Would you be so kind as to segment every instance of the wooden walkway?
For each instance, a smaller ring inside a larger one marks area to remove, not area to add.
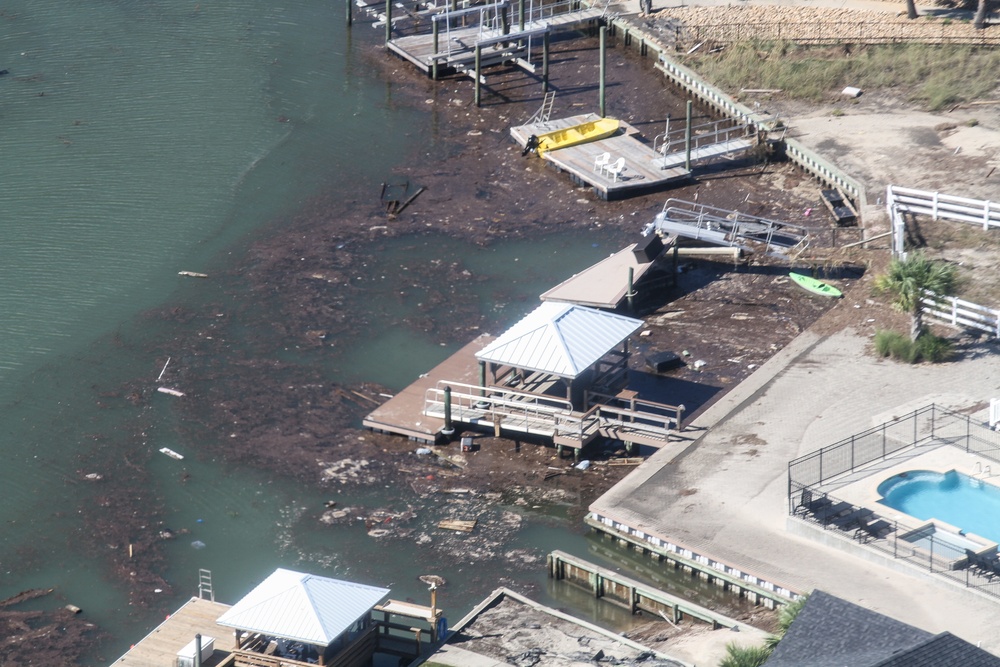
[[[125,666],[146,667],[175,667],[178,652],[194,640],[196,634],[201,634],[204,639],[210,637],[215,639],[214,652],[211,658],[201,663],[205,667],[214,667],[227,659],[235,640],[232,629],[217,625],[216,620],[231,606],[200,598],[192,598],[114,663],[113,667]]]
[[[595,24],[605,11],[598,8],[584,8],[550,16],[525,24],[523,31],[512,25],[507,34],[501,35],[492,30],[483,30],[478,22],[470,26],[447,29],[441,26],[436,49],[433,32],[421,32],[392,38],[386,43],[389,49],[427,74],[432,72],[435,61],[442,70],[468,70],[475,67],[476,46],[480,46],[480,67],[489,67],[519,59],[528,60],[530,55],[527,45],[530,38],[540,37],[546,33],[576,30]],[[437,17],[442,18],[446,13],[440,12]]]
[[[474,355],[491,342],[494,337],[483,334],[425,374],[367,416],[362,422],[365,427],[380,432],[402,435],[421,442],[433,443],[444,424],[443,418],[430,417],[423,414],[427,390],[436,386],[440,380],[451,380],[474,385],[478,380],[478,362]]]
[[[628,296],[628,275],[631,268],[634,289],[646,272],[655,265],[657,260],[641,262],[636,256],[634,250],[637,244],[633,243],[620,251],[578,273],[542,294],[540,300],[572,303],[590,307],[612,309],[617,308]]]
[[[614,200],[663,190],[690,177],[690,172],[681,167],[661,168],[656,161],[663,159],[652,146],[640,140],[638,131],[628,123],[621,121],[622,130],[611,137],[570,147],[545,152],[543,158],[560,170],[567,173],[573,181],[581,185],[592,187],[601,200]],[[510,130],[513,140],[524,149],[530,136],[560,129],[599,118],[595,113],[514,127]],[[624,157],[626,167],[616,181],[608,173],[595,170],[595,161],[605,152],[609,153],[611,162]]]

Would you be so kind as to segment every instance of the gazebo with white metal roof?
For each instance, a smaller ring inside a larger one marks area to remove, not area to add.
[[[584,409],[584,391],[596,385],[606,389],[617,380],[624,380],[628,357],[628,337],[643,325],[642,320],[582,306],[556,302],[545,302],[476,354],[480,364],[480,382],[485,385],[487,364],[494,384],[515,385],[522,391],[552,394],[565,386],[565,398],[579,409]]]
[[[315,659],[321,665],[326,664],[356,639],[367,635],[373,624],[371,610],[388,596],[390,590],[330,578],[307,574],[279,568],[218,619],[218,625],[234,628],[236,638],[236,653],[263,653],[305,663]]]

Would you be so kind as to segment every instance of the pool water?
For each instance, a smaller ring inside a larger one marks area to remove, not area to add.
[[[878,490],[883,504],[922,520],[936,519],[956,527],[966,533],[974,533],[995,542],[1000,542],[1000,487],[953,470],[944,473],[918,470],[897,474],[880,484]]]

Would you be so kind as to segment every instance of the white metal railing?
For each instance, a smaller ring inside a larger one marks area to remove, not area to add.
[[[575,412],[571,403],[561,399],[523,392],[495,386],[482,386],[442,380],[425,391],[424,415],[439,417],[445,412],[445,388],[449,389],[452,421],[465,423],[502,422],[521,421],[522,430],[551,433],[553,437],[572,438],[582,442],[602,428],[662,437],[665,442],[670,431],[680,430],[684,407],[636,400],[635,406],[647,405],[655,413],[599,403],[585,413]]]
[[[942,323],[957,327],[984,331],[1000,339],[1000,311],[956,298],[937,295],[929,291],[925,291],[925,295],[921,300],[924,315]]]

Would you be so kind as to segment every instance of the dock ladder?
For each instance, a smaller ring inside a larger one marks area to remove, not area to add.
[[[215,601],[214,592],[212,585],[212,576],[210,570],[204,569],[199,569],[199,583],[198,588],[199,598],[203,599],[207,598],[214,602]]]
[[[539,123],[545,123],[549,121],[553,108],[555,96],[555,92],[551,91],[545,93],[541,107],[536,111],[534,115],[530,118],[526,124],[529,125]]]

